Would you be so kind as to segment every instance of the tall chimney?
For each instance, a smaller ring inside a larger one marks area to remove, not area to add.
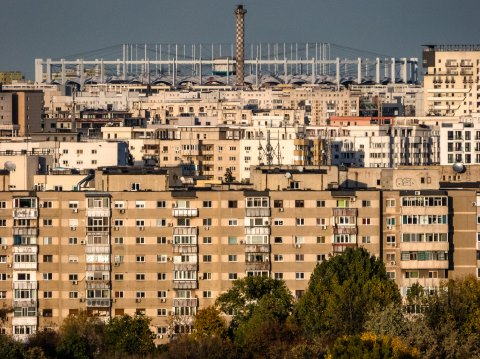
[[[235,10],[234,13],[236,17],[236,85],[240,86],[244,86],[244,25],[245,15],[247,12],[242,5],[238,5]]]

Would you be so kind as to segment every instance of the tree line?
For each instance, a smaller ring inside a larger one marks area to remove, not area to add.
[[[234,281],[231,289],[219,296],[214,306],[199,310],[195,317],[193,334],[177,335],[167,344],[154,347],[154,334],[149,329],[150,319],[142,315],[113,317],[108,323],[84,313],[66,318],[58,332],[37,332],[24,343],[20,343],[5,335],[0,338],[0,358],[126,358],[131,357],[176,359],[185,358],[379,358],[480,358],[480,282],[474,277],[446,280],[437,291],[426,292],[420,285],[414,285],[403,300],[395,282],[388,278],[383,262],[361,249],[352,249],[318,264],[313,272],[304,295],[296,301],[283,281],[265,277],[248,277]]]

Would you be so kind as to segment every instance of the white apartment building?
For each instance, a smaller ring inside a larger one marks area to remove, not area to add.
[[[476,164],[480,163],[480,117],[473,118],[464,118],[463,122],[453,123],[443,123],[440,128],[440,142],[441,146],[440,157],[440,164],[445,165],[457,163],[470,164]]]

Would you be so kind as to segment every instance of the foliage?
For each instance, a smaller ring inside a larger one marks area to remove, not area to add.
[[[45,330],[39,331],[29,337],[25,344],[25,346],[29,353],[30,357],[40,356],[38,349],[41,349],[42,353],[45,357],[52,358],[56,357],[56,350],[59,340],[59,335],[56,331],[50,330]]]
[[[83,359],[92,358],[104,351],[104,324],[98,317],[89,315],[87,312],[81,312],[77,315],[71,315],[65,319],[60,329],[60,339],[57,346],[57,355],[62,358]]]
[[[140,355],[144,356],[153,353],[155,346],[153,341],[155,336],[149,328],[150,319],[142,315],[136,315],[133,317],[126,315],[112,318],[105,328],[105,344],[108,350],[113,352],[117,355],[119,354]]]
[[[0,334],[0,358],[5,359],[19,359],[23,358],[24,351],[22,344],[16,341],[11,337],[4,334]]]
[[[195,321],[194,326],[196,331],[194,335],[198,337],[211,336],[222,338],[226,338],[228,329],[225,319],[221,317],[221,313],[215,306],[210,306],[203,309],[199,310],[195,317]]]
[[[397,359],[420,358],[420,354],[417,349],[410,347],[399,339],[386,336],[379,337],[371,333],[364,333],[360,335],[339,337],[334,343],[327,356],[328,359],[346,358],[365,358],[367,357],[373,359]]]
[[[229,168],[227,168],[225,173],[224,175],[224,179],[225,183],[232,183],[235,179],[235,178],[232,173],[232,170]]]
[[[364,249],[349,249],[341,255],[336,256],[327,261],[323,262],[316,267],[311,277],[307,291],[300,301],[296,309],[295,315],[303,329],[305,335],[326,335],[332,337],[362,333],[369,310],[376,307],[383,308],[392,303],[399,304],[401,299],[397,285],[387,277],[384,265],[380,260],[372,256]]]
[[[233,348],[230,341],[216,336],[202,336],[202,337],[187,335],[183,335],[177,338],[176,338],[166,345],[166,351],[160,355],[160,358],[169,359],[182,359],[186,358],[193,359],[201,359],[205,358],[214,359],[222,359],[235,358]]]

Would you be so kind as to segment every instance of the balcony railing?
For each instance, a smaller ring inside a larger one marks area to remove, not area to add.
[[[198,233],[198,228],[196,227],[174,227],[173,230],[173,235],[197,235]]]
[[[110,264],[87,264],[86,267],[86,271],[110,271],[111,269],[111,268]]]
[[[196,208],[174,208],[172,211],[172,215],[175,217],[197,217],[198,215],[198,209]]]
[[[111,300],[109,299],[86,299],[87,307],[110,307],[111,305]]]
[[[245,252],[248,253],[269,253],[270,251],[270,245],[268,244],[247,244],[245,247]]]
[[[13,307],[15,308],[19,308],[19,307],[23,308],[28,307],[37,306],[37,301],[34,299],[28,298],[30,299],[17,299],[13,301]]]
[[[257,262],[251,261],[253,262],[247,262],[245,263],[247,272],[248,271],[257,270],[270,270],[270,262]]]
[[[175,253],[183,254],[190,253],[196,253],[198,252],[198,248],[196,244],[174,244],[172,250]]]
[[[37,236],[38,234],[38,228],[28,227],[14,227],[13,230],[13,235],[28,236]]]
[[[30,281],[32,282],[26,281],[16,281],[18,282],[13,282],[13,284],[12,286],[14,290],[17,289],[38,289],[38,282],[36,281]]]
[[[28,269],[35,270],[37,269],[38,263],[36,262],[14,262],[13,265],[13,269],[22,269],[20,270]]]
[[[34,208],[15,208],[13,211],[13,217],[16,219],[36,219],[38,216],[38,210]]]
[[[87,289],[110,289],[110,282],[108,281],[86,281],[86,285]]]
[[[87,245],[85,249],[85,253],[88,254],[110,254],[110,248],[109,246],[101,245]]]
[[[173,301],[173,307],[197,307],[198,305],[198,299],[196,298],[174,298]]]
[[[21,254],[36,253],[38,252],[38,248],[37,245],[16,245],[12,247],[12,252],[15,254]]]
[[[198,267],[198,263],[174,263],[174,271],[196,271]]]
[[[110,209],[108,208],[87,208],[86,211],[86,215],[89,217],[110,217]]]
[[[176,289],[196,289],[198,286],[198,282],[195,280],[174,280],[173,284],[173,288]]]
[[[271,208],[246,208],[245,211],[245,216],[248,217],[269,217],[271,212],[270,209]]]
[[[333,216],[342,216],[355,217],[357,216],[358,210],[357,208],[333,208]]]
[[[333,233],[336,234],[357,234],[357,227],[355,226],[347,226],[337,225],[333,227]]]
[[[270,235],[270,227],[266,226],[261,226],[263,227],[258,226],[260,227],[245,227],[245,234],[248,235]]]
[[[400,268],[403,269],[448,269],[449,267],[449,261],[447,260],[409,260],[405,261],[400,261]]]
[[[357,248],[359,244],[355,243],[333,243],[332,246],[332,251],[335,253],[341,253],[348,249],[349,248]]]

